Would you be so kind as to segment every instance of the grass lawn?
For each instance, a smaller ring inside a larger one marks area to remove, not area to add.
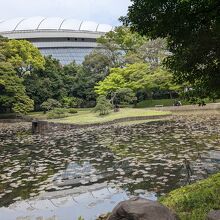
[[[174,102],[174,99],[151,99],[153,100],[148,99],[150,100],[145,100],[140,102],[137,104],[137,108],[156,107],[155,106],[155,105],[172,106],[173,106]],[[185,100],[181,100],[182,105],[189,105],[190,103]],[[208,103],[212,103],[212,101],[208,99],[205,99],[205,102]],[[218,102],[220,102],[220,99],[216,100],[216,104]]]
[[[153,99],[151,100],[146,100],[142,101],[137,104],[137,108],[155,107],[155,105],[171,106],[173,106],[175,100],[173,99]],[[185,100],[181,100],[182,105],[188,105],[190,104],[186,101]],[[178,98],[177,100],[179,100]]]
[[[120,122],[116,124],[122,126],[127,126],[140,124],[153,122],[158,121],[163,121],[166,119],[150,119],[148,120],[136,120],[132,121]]]
[[[63,123],[85,124],[101,123],[111,121],[117,119],[130,117],[147,116],[152,116],[165,115],[170,114],[170,112],[164,111],[157,111],[144,109],[126,108],[122,108],[119,112],[115,112],[111,111],[110,114],[103,116],[101,116],[97,113],[92,112],[91,109],[83,110],[78,110],[78,113],[74,114],[69,117],[64,118],[60,119],[55,119],[49,121],[51,121]]]

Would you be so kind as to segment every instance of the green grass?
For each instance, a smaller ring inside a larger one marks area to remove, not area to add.
[[[173,106],[174,100],[170,99],[161,99],[159,100],[146,100],[142,101],[137,104],[137,108],[142,108],[151,107],[155,107],[155,105],[171,106]]]
[[[29,115],[28,116],[32,117],[33,118],[43,119],[47,119],[47,115],[42,112],[31,112],[27,114]]]
[[[153,100],[146,100],[142,101],[137,104],[137,108],[155,107],[157,105],[169,106],[173,106],[175,100],[173,99],[155,99],[157,100],[151,99]],[[183,106],[184,105],[189,105],[189,103],[188,102],[184,100],[180,100]],[[177,100],[179,100],[178,98]]]
[[[116,119],[131,117],[148,116],[154,116],[165,115],[170,114],[170,112],[164,111],[158,111],[142,109],[126,108],[124,108],[119,111],[120,112],[115,112],[111,111],[110,114],[103,116],[101,116],[97,113],[92,112],[89,108],[89,110],[78,110],[78,113],[66,118],[54,120],[49,120],[51,121],[63,123],[85,124],[103,123],[105,122],[112,121]]]
[[[173,106],[174,103],[174,99],[155,99],[157,100],[151,99],[153,100],[146,100],[142,101],[137,104],[137,108],[156,107],[155,106],[155,105],[172,106]],[[189,105],[190,103],[185,100],[181,100],[182,105]],[[212,103],[212,100],[206,99],[205,98],[205,103]],[[215,103],[220,102],[220,99],[219,99],[215,101],[217,102]]]
[[[210,177],[207,179],[203,180],[191,185],[186,186],[171,192],[166,196],[160,198],[160,202],[162,202],[166,206],[174,210],[179,216],[181,220],[205,220],[208,212],[214,209],[220,209],[220,173]]]
[[[121,126],[126,126],[140,124],[153,122],[158,121],[164,121],[164,119],[151,119],[147,120],[139,120],[129,121],[116,123]]]

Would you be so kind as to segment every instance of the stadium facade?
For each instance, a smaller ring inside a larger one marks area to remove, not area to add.
[[[81,21],[74,19],[66,19],[55,17],[48,18],[40,17],[33,17],[29,18],[17,18],[6,20],[0,20],[0,35],[1,35],[10,39],[24,39],[30,41],[40,50],[43,55],[51,55],[55,58],[59,60],[63,64],[68,64],[74,60],[78,63],[82,63],[84,57],[90,53],[94,49],[99,47],[96,41],[99,37],[112,30],[114,30],[112,26],[105,24],[98,24],[94,22],[88,21]]]

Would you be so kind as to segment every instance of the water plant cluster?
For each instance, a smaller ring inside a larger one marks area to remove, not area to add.
[[[219,145],[220,137],[219,138],[220,119],[219,115],[211,115],[173,116],[170,120],[164,121],[154,121],[147,123],[124,126],[119,125],[63,131],[59,131],[42,135],[30,135],[30,123],[8,124],[1,124],[0,137],[0,205],[4,206],[23,199],[34,197],[47,191],[58,191],[72,186],[59,187],[53,184],[54,176],[61,171],[64,171],[71,162],[81,165],[87,161],[99,172],[112,174],[101,180],[110,186],[123,188],[129,194],[144,194],[149,192],[153,192],[160,196],[178,187],[206,177],[212,173],[218,172],[219,168],[218,158],[220,151]],[[124,160],[127,160],[126,166],[116,167],[115,165]],[[82,185],[94,184],[86,180],[81,182]]]

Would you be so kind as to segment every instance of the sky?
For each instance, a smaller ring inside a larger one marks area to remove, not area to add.
[[[120,24],[118,20],[119,17],[125,15],[130,4],[130,0],[0,0],[0,20],[11,18],[20,17],[30,17],[34,16],[53,17],[69,18],[73,18],[81,20],[85,20],[94,21],[98,23],[104,23],[116,26]]]

